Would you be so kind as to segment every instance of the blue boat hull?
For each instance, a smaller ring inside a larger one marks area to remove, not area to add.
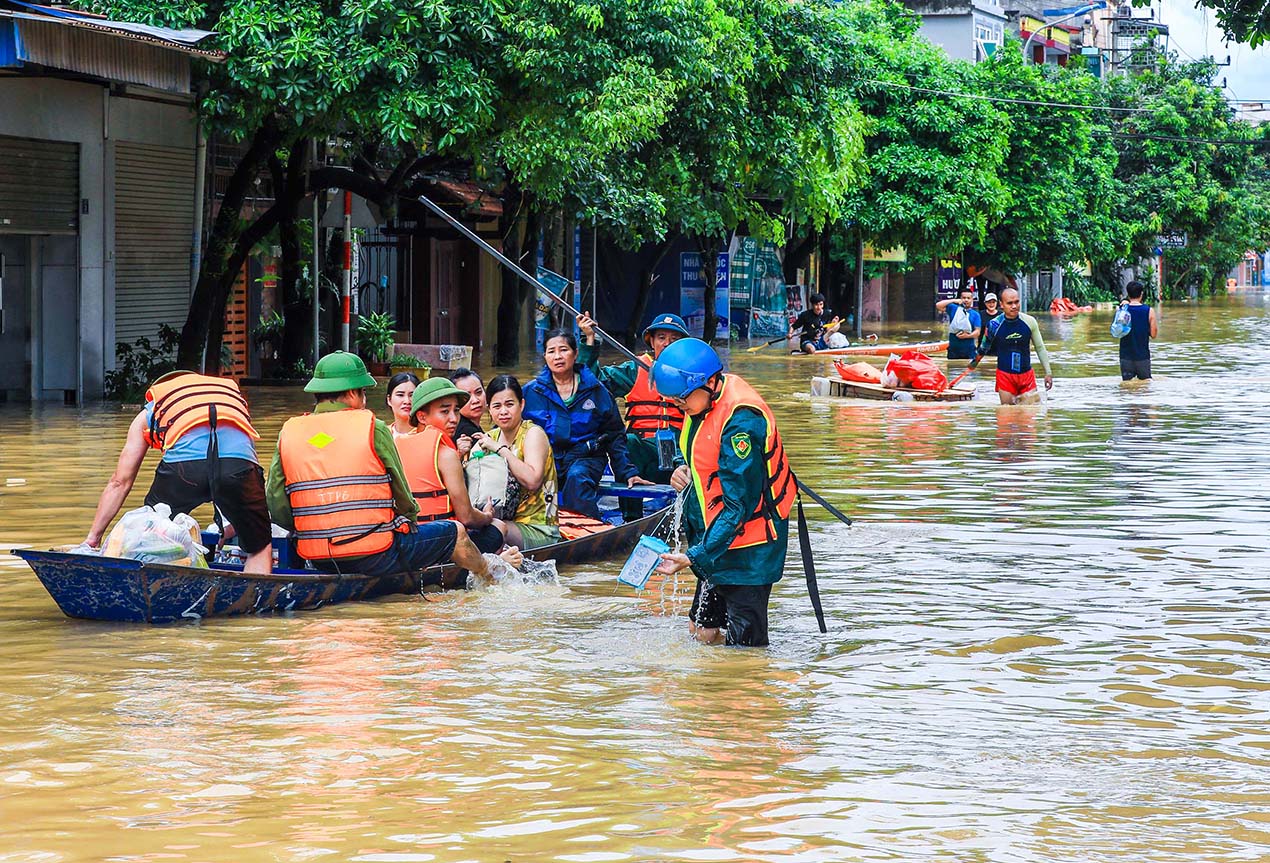
[[[214,617],[306,610],[333,604],[403,593],[419,592],[419,574],[401,573],[379,577],[329,574],[306,571],[280,571],[268,576],[248,575],[236,570],[197,568],[144,563],[135,560],[66,553],[18,550],[14,553],[26,560],[63,612],[69,617],[119,622],[159,624]]]
[[[309,610],[328,605],[420,591],[421,573],[399,573],[376,577],[358,574],[328,574],[305,570],[282,569],[267,576],[247,574],[236,568],[199,568],[146,563],[135,560],[52,551],[16,549],[11,552],[27,562],[62,611],[69,617],[103,621],[160,624],[215,617]],[[561,564],[578,563],[618,554],[632,547],[640,536],[655,529],[670,510],[667,506],[643,518],[605,531],[533,550],[525,556],[537,560],[554,560]]]

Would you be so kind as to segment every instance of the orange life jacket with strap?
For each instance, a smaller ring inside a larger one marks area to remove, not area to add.
[[[450,497],[440,473],[439,460],[442,445],[456,450],[455,445],[448,435],[432,425],[423,425],[415,433],[397,438],[396,443],[410,488],[419,506],[418,522],[425,522],[453,518],[454,514]]]
[[[279,435],[279,454],[295,526],[298,554],[309,560],[355,558],[383,552],[392,546],[394,532],[408,532],[414,528],[409,519],[396,513],[389,471],[374,449],[375,417],[370,411],[349,409],[294,417],[285,423]]]
[[[145,435],[146,443],[155,449],[165,449],[171,446],[185,433],[199,426],[211,424],[213,407],[216,423],[234,426],[257,440],[260,436],[252,426],[247,403],[237,383],[231,379],[190,373],[179,375],[156,383],[146,392],[146,401],[152,403],[151,419]]]
[[[658,430],[667,429],[681,430],[684,422],[684,414],[670,400],[659,395],[652,385],[647,369],[637,364],[637,372],[635,381],[630,391],[625,397],[627,430],[643,438],[652,438]],[[642,358],[651,366],[654,359],[646,353]]]
[[[694,489],[707,529],[724,508],[724,494],[719,480],[718,471],[723,429],[738,408],[751,408],[761,413],[766,422],[764,461],[768,479],[762,497],[751,514],[740,526],[729,547],[735,550],[776,540],[776,518],[788,519],[795,500],[797,489],[772,412],[760,395],[744,380],[734,375],[725,375],[721,390],[689,441],[691,424],[686,425],[681,434],[680,445],[694,480]]]

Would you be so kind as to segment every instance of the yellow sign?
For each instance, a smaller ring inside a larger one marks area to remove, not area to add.
[[[906,251],[904,247],[897,247],[890,249],[878,250],[866,243],[863,248],[863,258],[867,261],[877,261],[902,263],[906,261]]]

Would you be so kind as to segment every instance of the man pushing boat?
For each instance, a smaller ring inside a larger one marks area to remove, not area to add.
[[[995,349],[997,354],[996,389],[1002,405],[1017,405],[1037,392],[1037,382],[1032,365],[1031,354],[1033,347],[1043,368],[1046,391],[1052,389],[1053,377],[1045,344],[1036,318],[1021,312],[1020,292],[1007,286],[1001,293],[1003,316],[988,341],[980,345],[975,357],[968,369],[976,367],[984,355]]]
[[[267,574],[272,570],[272,534],[263,478],[253,442],[260,437],[252,425],[247,402],[234,380],[178,370],[160,376],[146,392],[146,405],[132,421],[115,470],[100,497],[94,520],[85,541],[92,548],[100,547],[104,533],[130,493],[145,455],[151,448],[163,451],[144,505],[166,504],[175,513],[187,513],[208,502],[231,521],[246,557],[245,572]]]

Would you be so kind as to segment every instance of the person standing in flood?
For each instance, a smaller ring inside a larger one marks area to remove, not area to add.
[[[1002,405],[1017,405],[1037,392],[1037,381],[1032,365],[1031,354],[1034,347],[1043,369],[1046,391],[1053,387],[1053,377],[1045,344],[1036,318],[1021,312],[1021,300],[1019,292],[1013,288],[1004,288],[1001,297],[1003,316],[988,342],[980,346],[972,363],[974,367],[994,347],[997,353],[996,390]]]
[[[1155,310],[1143,302],[1145,287],[1140,281],[1132,280],[1126,287],[1131,325],[1129,333],[1119,340],[1119,355],[1122,380],[1127,381],[1135,379],[1150,380],[1152,376],[1150,340],[1158,337],[1158,322]]]
[[[247,556],[244,567],[248,573],[269,574],[272,568],[272,535],[263,474],[257,459],[254,441],[260,437],[252,425],[247,403],[235,380],[176,370],[159,377],[146,393],[146,405],[132,421],[115,470],[100,499],[86,542],[90,547],[100,547],[104,533],[132,489],[146,452],[153,447],[163,453],[144,503],[152,507],[162,502],[168,505],[173,513],[187,513],[208,502],[229,519]]]
[[[691,544],[685,553],[664,553],[658,571],[668,576],[689,567],[699,580],[690,612],[690,635],[703,643],[742,646],[768,645],[768,606],[773,584],[782,578],[788,537],[789,518],[796,495],[796,483],[789,466],[773,414],[761,396],[740,376],[724,373],[718,354],[702,340],[688,337],[666,348],[653,366],[653,380],[658,392],[673,399],[686,416],[679,444],[686,463],[671,476],[671,485],[680,491],[692,485],[684,511]]]

